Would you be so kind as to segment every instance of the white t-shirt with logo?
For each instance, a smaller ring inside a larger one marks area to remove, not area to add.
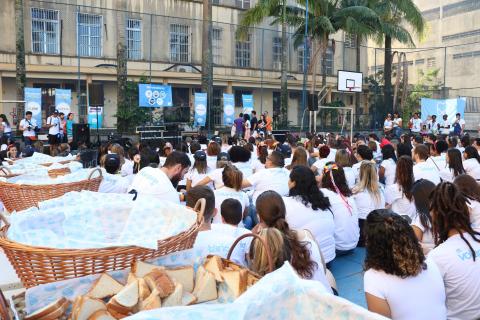
[[[425,179],[430,181],[436,185],[440,183],[440,178],[438,169],[437,169],[433,163],[428,162],[424,161],[426,162],[420,162],[414,165],[413,168],[413,172],[415,181],[417,181],[421,179]]]
[[[446,319],[445,294],[445,290],[440,272],[434,262],[426,259],[427,269],[416,276],[404,278],[386,273],[384,271],[372,269],[367,270],[364,275],[364,291],[380,299],[386,300],[390,308],[392,319],[401,320]]]
[[[229,235],[223,230],[212,228],[211,230],[199,231],[192,250],[195,256],[204,257],[210,254],[222,256],[221,257],[226,259],[229,249],[237,238],[233,233]],[[241,241],[243,242],[238,244],[233,252],[231,259],[239,264],[246,265],[245,253],[248,253],[249,248],[247,245],[249,241]]]
[[[359,235],[358,214],[356,205],[353,197],[345,198],[350,207],[345,204],[340,196],[336,193],[324,188],[320,189],[324,195],[329,198],[331,207],[330,208],[334,215],[335,231],[335,246],[337,250],[342,250],[344,251],[354,249],[358,243]]]
[[[448,122],[448,118],[447,120],[441,120],[440,123],[440,134],[447,135],[450,133],[451,128],[445,128],[451,125],[449,121]]]
[[[390,185],[386,186],[385,191],[385,199],[386,203],[391,205],[392,211],[400,215],[408,215],[412,220],[416,213],[416,207],[414,202],[409,200],[408,199],[401,190],[401,188],[397,183]]]
[[[327,263],[331,261],[335,258],[335,226],[333,213],[328,210],[312,210],[311,205],[305,206],[300,197],[283,197],[286,209],[286,220],[291,228],[298,231],[306,229],[311,232],[319,246]]]
[[[225,199],[235,199],[239,201],[242,206],[242,215],[244,210],[249,207],[249,199],[248,195],[244,192],[240,190],[241,191],[236,191],[235,189],[224,186],[214,191],[215,197],[215,208],[217,209],[217,213],[213,220],[213,223],[222,223],[221,212],[221,205]]]
[[[385,169],[385,174],[384,172],[385,178],[385,185],[389,185],[394,184],[395,178],[396,168],[396,164],[394,160],[392,159],[386,159],[388,160],[383,160],[379,165]]]
[[[357,209],[358,213],[358,219],[366,219],[369,213],[374,210],[379,209],[385,209],[385,199],[383,187],[379,187],[380,198],[377,200],[368,190],[364,190],[353,195]]]
[[[414,119],[416,118],[412,118],[412,126],[411,130],[412,132],[419,133],[421,129],[422,125],[422,120],[420,118]]]
[[[59,117],[55,117],[51,116],[47,118],[47,125],[54,125],[49,128],[49,134],[52,135],[56,135],[60,133],[60,119]]]
[[[152,195],[161,200],[171,201],[171,202],[180,204],[180,200],[178,192],[176,191],[167,175],[159,168],[145,167],[138,172],[133,179],[132,183],[127,191],[136,190],[139,195],[144,194]]]
[[[480,181],[480,164],[477,159],[473,158],[462,161],[464,162],[463,163],[463,166],[467,174],[471,176],[478,181],[479,179]]]
[[[289,192],[288,182],[290,173],[287,169],[283,168],[269,168],[256,173],[247,178],[248,182],[253,186],[254,192],[252,198],[254,205],[259,195],[266,191],[272,190],[277,192],[282,196],[287,196]]]
[[[36,135],[34,128],[37,127],[37,123],[35,119],[34,118],[30,119],[32,120],[22,119],[20,123],[20,128],[24,129],[23,134],[24,137],[32,137]],[[31,128],[31,130],[26,129],[30,126]]]
[[[459,234],[449,237],[446,241],[435,248],[428,255],[437,265],[441,273],[446,291],[446,302],[448,315],[448,319],[477,319],[480,315],[480,243],[476,241],[468,234],[464,232],[463,236],[470,244],[476,253],[476,257],[475,262],[468,246]]]

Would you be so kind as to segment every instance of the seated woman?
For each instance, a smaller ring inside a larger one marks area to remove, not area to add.
[[[426,259],[412,229],[406,220],[389,210],[373,210],[368,216],[365,223],[366,249],[364,284],[366,299],[369,310],[395,320],[446,319],[445,290],[440,271],[434,262]]]
[[[462,163],[462,154],[458,149],[454,148],[450,148],[447,152],[446,157],[446,164],[447,164],[446,168],[440,168],[440,178],[444,181],[452,182],[455,177],[461,174],[465,174],[466,173]]]
[[[120,157],[116,154],[107,154],[102,156],[100,163],[101,167],[106,171],[103,171],[103,178],[100,184],[98,192],[107,193],[126,193],[133,177],[133,176],[122,177],[119,172],[120,170]]]
[[[208,166],[207,155],[203,150],[198,150],[193,154],[194,161],[193,165],[190,169],[186,175],[186,189],[187,191],[194,187],[213,170]],[[207,186],[211,187],[213,190],[213,183],[209,183]]]
[[[292,266],[302,278],[321,282],[330,293],[331,290],[326,279],[326,269],[324,266],[323,259],[318,245],[309,231],[305,230],[293,231],[286,220],[286,209],[282,197],[274,191],[266,191],[259,196],[256,201],[256,208],[261,222],[256,227],[256,232],[261,232],[262,229],[278,229],[283,237],[283,246],[280,241],[273,242],[267,240],[270,246],[279,248],[278,252],[283,253],[280,255],[276,255],[282,262],[288,260]],[[257,254],[255,248],[255,240],[253,240],[251,245],[250,258],[253,263],[254,271],[260,271],[265,270],[266,256]]]
[[[464,174],[456,177],[453,182],[468,200],[467,206],[468,206],[470,214],[470,219],[471,225],[473,229],[480,232],[480,186],[474,178],[469,175]]]
[[[478,319],[480,302],[480,233],[472,229],[467,199],[453,183],[443,182],[436,187],[431,196],[430,211],[432,215],[432,231],[436,246],[429,254],[429,258],[436,263],[440,271],[446,291],[446,299],[448,319]],[[425,305],[421,308],[425,311]]]
[[[464,157],[463,166],[467,174],[473,177],[476,181],[480,181],[480,156],[476,148],[472,146],[467,146],[464,151],[463,156]]]
[[[430,196],[436,186],[429,180],[421,179],[414,184],[411,191],[411,195],[413,196],[414,204],[416,209],[416,213],[412,220],[411,225],[418,240],[420,241],[424,254],[426,254],[435,246],[432,234],[432,219],[429,211],[430,205]]]
[[[414,182],[413,167],[413,162],[410,156],[402,156],[398,159],[395,171],[395,184],[387,185],[385,189],[385,195],[386,207],[403,216],[408,216],[411,220],[416,216],[416,210],[411,191]]]
[[[321,250],[327,264],[335,258],[335,226],[333,214],[330,210],[330,203],[328,198],[324,196],[317,186],[314,174],[308,166],[295,166],[290,174],[289,183],[289,197],[283,197],[286,209],[286,219],[292,229],[297,230],[307,229],[312,233]]]

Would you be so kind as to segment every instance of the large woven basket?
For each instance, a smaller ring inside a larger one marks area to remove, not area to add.
[[[4,182],[0,182],[0,199],[7,211],[11,212],[24,210],[38,205],[39,202],[59,197],[68,192],[86,190],[97,192],[103,178],[101,170],[97,168],[98,169],[92,171],[87,179],[75,182],[46,185],[33,185],[19,184]],[[99,177],[92,178],[93,174],[97,171],[99,172]]]
[[[196,239],[199,229],[203,222],[203,216],[205,208],[205,200],[200,198],[194,209],[197,214],[197,220],[189,229],[176,235],[163,240],[159,240],[156,250],[134,246],[112,247],[97,249],[57,249],[25,245],[8,239],[7,234],[9,224],[6,218],[0,214],[0,218],[5,224],[0,230],[0,246],[14,268],[24,287],[29,288],[37,285],[94,274],[129,268],[135,260],[146,260],[159,257],[174,252],[192,248]]]

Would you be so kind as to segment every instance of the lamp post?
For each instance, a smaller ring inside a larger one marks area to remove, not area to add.
[[[308,14],[309,0],[306,0],[305,21],[304,42],[303,63],[303,78],[302,99],[302,109],[303,113],[304,113],[306,109],[307,91],[307,64],[308,42],[307,44],[308,36]]]

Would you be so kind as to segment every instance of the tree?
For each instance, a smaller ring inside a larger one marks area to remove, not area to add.
[[[238,31],[238,36],[243,37],[248,34],[249,27],[260,24],[263,21],[270,17],[273,18],[271,25],[280,24],[282,29],[281,34],[282,38],[281,43],[281,103],[280,122],[282,126],[286,126],[288,123],[288,94],[287,71],[287,56],[288,50],[286,13],[287,7],[287,0],[259,0],[256,5],[245,13],[240,23],[240,27]]]
[[[406,26],[411,28],[414,33],[421,34],[424,30],[425,26],[425,22],[418,7],[415,5],[414,0],[369,0],[369,7],[376,11],[380,19],[381,27],[377,35],[378,42],[384,41],[385,48],[384,63],[384,77],[385,81],[384,90],[384,102],[388,111],[392,111],[392,57],[392,40],[411,46],[415,46],[412,36]]]
[[[212,45],[212,0],[203,0],[203,11],[202,34],[202,75],[201,82],[202,92],[207,93],[207,108],[208,120],[206,123],[208,128],[211,129],[213,125],[209,120],[213,118],[210,116],[213,111],[211,107],[212,106],[213,92],[213,68]]]
[[[436,69],[431,69],[424,71],[421,69],[417,70],[417,83],[413,85],[408,89],[406,103],[402,111],[402,116],[406,117],[414,112],[420,110],[417,110],[422,98],[433,98],[435,92],[439,92],[443,81],[439,77],[440,69]]]
[[[140,82],[134,81],[126,81],[125,85],[124,94],[125,99],[122,104],[118,104],[117,113],[114,115],[117,119],[117,130],[121,133],[132,133],[135,131],[135,127],[146,122],[149,118],[150,114],[150,108],[145,108],[139,107],[138,100],[139,102],[139,98],[138,83],[148,83],[147,77],[141,77]]]
[[[15,12],[16,34],[16,97],[17,101],[24,101],[24,89],[26,85],[26,77],[25,54],[24,27],[24,13],[23,0],[15,0]],[[25,107],[24,103],[17,103],[17,119],[21,119],[24,117]]]
[[[121,110],[124,108],[128,108],[127,101],[126,91],[127,87],[127,57],[125,41],[125,31],[124,20],[122,16],[117,22],[119,26],[119,40],[117,44],[117,109],[119,114],[121,114],[126,110]],[[123,122],[125,120],[120,117],[117,121],[117,130],[122,133],[128,126],[128,124]]]

